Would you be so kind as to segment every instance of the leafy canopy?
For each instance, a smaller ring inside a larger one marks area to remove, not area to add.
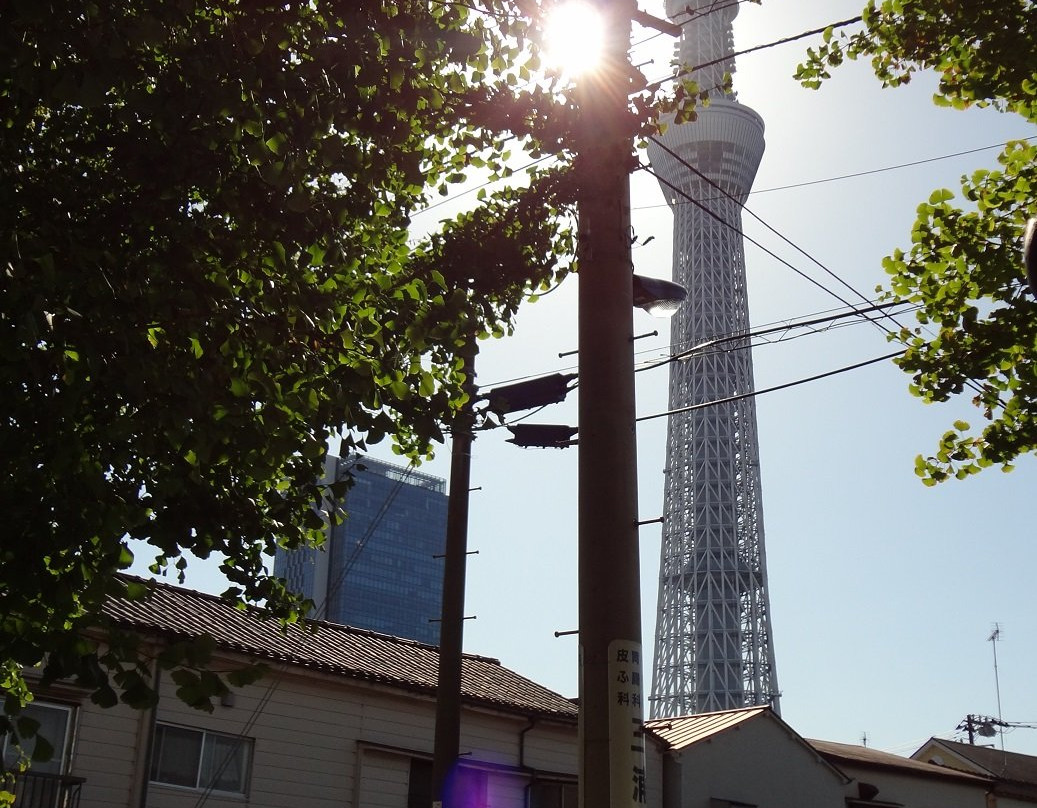
[[[944,401],[963,393],[971,396],[986,424],[978,430],[959,420],[942,437],[933,455],[917,459],[916,471],[928,486],[951,477],[964,478],[996,463],[1008,471],[1015,457],[1037,450],[1037,307],[1022,281],[1020,245],[1026,220],[1037,214],[1034,193],[1037,182],[1037,146],[1021,141],[1006,144],[994,169],[980,169],[962,178],[959,199],[949,189],[937,189],[918,209],[910,247],[886,258],[883,265],[890,277],[886,297],[918,304],[918,326],[895,335],[908,349],[896,362],[912,376],[911,390],[927,402]],[[868,58],[883,87],[907,84],[918,71],[934,71],[940,80],[934,103],[959,109],[986,105],[1037,123],[1037,28],[1032,0],[986,0],[982,3],[941,0],[872,0],[863,11],[864,30],[838,36],[829,30],[821,47],[811,50],[796,76],[807,86],[816,87],[845,59]]]
[[[149,661],[135,642],[114,635],[103,649],[83,637],[87,628],[106,628],[101,607],[109,595],[144,597],[147,588],[114,575],[132,564],[131,540],[154,553],[153,572],[185,569],[185,553],[221,557],[234,603],[262,602],[283,620],[297,620],[301,606],[264,567],[264,554],[320,541],[320,521],[311,508],[329,437],[358,452],[390,435],[396,451],[420,459],[464,397],[458,351],[475,338],[506,332],[523,296],[563,275],[573,242],[565,214],[572,196],[563,171],[535,173],[528,190],[493,194],[423,243],[409,240],[410,215],[477,169],[483,178],[506,174],[509,156],[564,151],[566,99],[527,81],[539,65],[517,2],[498,0],[446,3],[421,0],[318,0],[308,3],[226,0],[127,0],[119,3],[11,0],[0,7],[0,383],[5,391],[0,437],[5,527],[0,543],[0,685],[12,716],[29,696],[20,670],[46,662],[44,677],[75,676],[102,702],[149,703]],[[199,650],[172,646],[156,662],[175,671],[185,699],[201,706],[223,686],[191,673],[206,662]]]

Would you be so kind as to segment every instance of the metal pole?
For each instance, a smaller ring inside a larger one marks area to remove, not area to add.
[[[477,348],[473,339],[463,350],[465,387],[470,397],[456,415],[452,428],[451,464],[444,563],[435,733],[432,778],[433,808],[454,808],[456,801],[452,796],[453,771],[459,757],[463,634],[471,455],[474,422],[473,405],[475,392],[474,377],[474,358]]]
[[[613,808],[643,805],[646,801],[642,722],[641,627],[637,500],[629,186],[633,129],[628,106],[631,70],[628,55],[632,1],[596,0],[607,36],[603,68],[580,81],[581,130],[576,174],[580,183],[579,310],[579,490],[580,784],[580,805],[584,808]]]

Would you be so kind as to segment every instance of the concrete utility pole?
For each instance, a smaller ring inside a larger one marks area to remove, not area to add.
[[[433,808],[454,808],[458,803],[452,787],[456,784],[456,769],[460,748],[460,727],[464,609],[472,443],[475,418],[473,408],[475,394],[474,361],[477,349],[473,338],[463,349],[465,388],[470,397],[456,414],[452,426],[451,463],[444,563],[444,580],[442,602],[432,785]]]
[[[602,67],[579,81],[580,124],[577,165],[579,184],[579,510],[580,780],[580,805],[584,808],[616,808],[646,803],[641,652],[641,627],[636,460],[629,185],[634,125],[628,106],[632,72],[628,52],[634,2],[594,0],[602,18],[606,38]]]

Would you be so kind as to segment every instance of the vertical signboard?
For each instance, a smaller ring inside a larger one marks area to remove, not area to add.
[[[609,645],[610,706],[609,711],[610,735],[610,763],[611,791],[614,807],[627,806],[638,808],[646,804],[645,750],[643,728],[642,656],[640,642],[614,640]]]

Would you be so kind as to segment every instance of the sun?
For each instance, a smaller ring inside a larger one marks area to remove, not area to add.
[[[549,13],[545,27],[545,59],[548,67],[572,78],[591,72],[600,64],[604,40],[604,29],[600,11],[593,5],[583,0],[561,0]]]

